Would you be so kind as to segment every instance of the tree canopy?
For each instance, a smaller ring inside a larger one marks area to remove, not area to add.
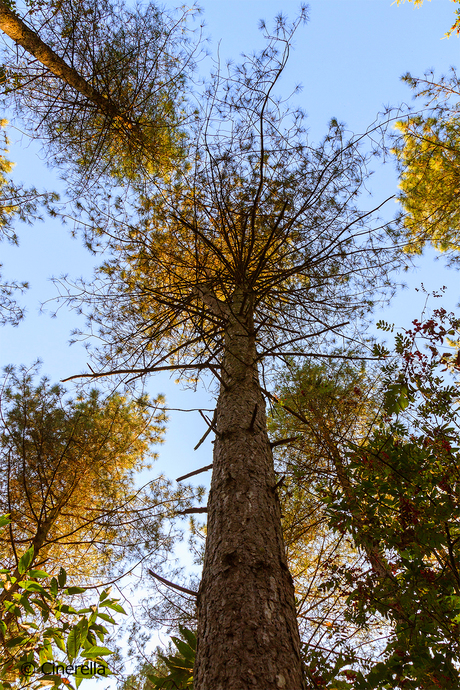
[[[394,150],[399,166],[402,191],[399,198],[406,213],[404,223],[408,238],[408,252],[421,253],[426,243],[430,241],[437,250],[449,252],[453,258],[460,246],[458,231],[459,224],[458,195],[460,172],[460,83],[456,70],[452,68],[449,75],[436,79],[433,72],[427,73],[424,78],[417,78],[407,75],[404,79],[415,91],[415,97],[425,100],[422,112],[414,115],[410,114],[397,125],[400,135],[396,138]]]
[[[152,3],[144,7],[128,8],[122,1],[76,2],[70,0],[59,3],[33,3],[22,17],[5,2],[0,3],[0,28],[11,40],[4,49],[3,84],[8,103],[14,103],[17,112],[25,122],[32,137],[40,137],[54,163],[73,168],[81,192],[91,181],[115,178],[122,184],[140,176],[166,174],[183,153],[181,124],[186,118],[183,93],[185,81],[191,71],[196,47],[183,25],[191,10],[170,18]]]
[[[173,491],[161,476],[136,489],[135,476],[153,460],[151,444],[161,442],[164,431],[165,418],[160,399],[153,403],[153,411],[144,399],[137,403],[117,393],[105,399],[95,390],[80,399],[67,398],[62,386],[52,386],[46,378],[35,386],[31,371],[8,371],[1,398],[1,436],[0,440],[2,475],[0,486],[0,499],[2,511],[11,515],[10,531],[2,536],[0,543],[2,566],[10,568],[17,564],[17,554],[33,546],[35,566],[44,566],[52,575],[64,566],[74,580],[100,579],[107,571],[113,576],[137,561],[161,559],[171,546],[170,528],[163,530],[164,521],[185,498],[187,489]]]
[[[291,437],[291,443],[282,450],[278,466],[283,478],[283,505],[290,556],[300,600],[305,658],[312,682],[331,684],[341,689],[458,687],[458,547],[457,490],[459,429],[456,351],[459,328],[458,318],[441,308],[396,335],[395,349],[376,377],[369,377],[352,365],[291,366],[276,397],[271,425],[276,438]],[[447,338],[455,348],[445,353]],[[454,380],[446,379],[447,367],[454,375]],[[389,324],[380,324],[387,331]]]
[[[100,270],[97,291],[91,285],[69,299],[88,313],[92,329],[104,343],[95,355],[100,368],[86,375],[87,379],[109,374],[131,379],[170,369],[193,381],[204,371],[211,372],[220,387],[215,416],[210,425],[215,434],[212,486],[208,503],[207,547],[198,599],[198,650],[194,676],[198,688],[225,682],[243,687],[255,667],[261,683],[301,686],[291,587],[284,562],[270,444],[267,437],[264,398],[274,360],[294,356],[341,357],[331,352],[334,336],[355,337],[354,328],[389,288],[388,272],[399,262],[390,223],[379,220],[377,208],[358,208],[356,201],[365,188],[367,158],[359,138],[346,139],[344,126],[333,120],[325,138],[316,148],[307,141],[302,112],[286,109],[274,93],[289,56],[290,42],[298,22],[289,27],[280,17],[262,53],[247,57],[243,64],[229,67],[228,76],[217,75],[193,135],[189,167],[167,180],[159,180],[153,193],[127,205],[111,205],[101,196],[89,211],[94,229],[88,233],[94,248],[103,247],[112,254]],[[222,588],[253,603],[254,612],[233,618],[240,609],[232,598],[232,616],[225,616]],[[265,603],[269,588],[268,571],[276,582],[279,593],[267,615]],[[229,473],[240,489],[231,503],[225,492],[230,492]],[[225,669],[219,665],[225,649],[229,656]],[[268,618],[254,629],[253,616]],[[249,505],[244,498],[250,491],[255,498]],[[263,542],[264,559],[256,558]],[[255,641],[248,646],[242,642],[248,636]]]

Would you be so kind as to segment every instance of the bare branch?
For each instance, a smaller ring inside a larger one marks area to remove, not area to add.
[[[212,462],[211,464],[194,471],[180,477],[176,479],[177,482],[182,481],[191,477],[209,470],[212,469],[213,465]]]
[[[153,572],[151,569],[147,569],[150,576],[159,581],[163,584],[171,588],[189,595],[196,597],[198,596],[198,593],[192,590],[190,590],[179,585],[175,584]]]

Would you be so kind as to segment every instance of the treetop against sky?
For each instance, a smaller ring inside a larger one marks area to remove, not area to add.
[[[458,37],[441,40],[453,16],[453,4],[447,0],[428,3],[418,10],[408,3],[398,7],[390,2],[363,0],[345,3],[340,0],[312,1],[309,7],[309,22],[297,32],[288,64],[278,91],[288,97],[297,83],[303,85],[302,91],[293,97],[293,103],[302,106],[307,114],[306,126],[312,139],[317,141],[324,135],[330,116],[336,116],[355,132],[364,131],[385,104],[395,105],[403,101],[410,102],[411,91],[398,79],[409,70],[416,75],[431,67],[440,72],[445,71],[458,56]],[[57,380],[85,369],[87,357],[83,348],[77,344],[68,349],[69,332],[78,324],[77,314],[61,309],[53,321],[48,317],[55,305],[47,305],[48,314],[38,315],[38,305],[57,294],[49,279],[52,275],[91,276],[92,260],[79,241],[67,236],[73,222],[64,227],[48,218],[30,228],[20,228],[20,248],[1,246],[6,277],[29,281],[32,287],[22,300],[28,311],[26,320],[16,329],[8,327],[3,331],[0,345],[3,363],[29,363],[39,356],[43,359],[46,373]],[[275,1],[240,2],[231,3],[203,2],[203,13],[194,20],[192,27],[205,23],[203,34],[211,37],[210,52],[219,58],[223,65],[228,58],[238,60],[241,51],[249,52],[262,45],[263,39],[257,27],[261,16],[269,22],[281,9]],[[11,143],[9,158],[16,162],[13,178],[38,187],[60,191],[62,184],[54,172],[45,167],[37,145],[29,143],[19,127],[8,130]],[[370,182],[377,201],[396,193],[397,181],[390,163]],[[170,407],[184,407],[184,400],[176,386],[170,384],[169,375],[165,374],[150,383],[153,394],[167,390]],[[456,281],[452,272],[437,279],[440,263],[426,274],[408,275],[417,287],[423,279],[430,290]],[[180,444],[175,444],[174,422],[164,452],[169,463],[183,456]],[[281,10],[292,17],[298,8],[297,2],[287,1]],[[212,66],[209,58],[199,63],[200,74],[207,74]],[[189,424],[190,415],[180,415],[177,429]],[[191,394],[186,407],[197,407]],[[209,406],[208,396],[204,393],[201,404]],[[196,455],[205,452],[202,446]]]
[[[280,92],[288,97],[296,83],[303,83],[303,91],[293,97],[293,103],[299,103],[307,112],[306,124],[312,139],[318,141],[325,131],[328,120],[334,114],[358,132],[365,129],[385,102],[394,104],[411,97],[409,91],[398,78],[409,69],[415,74],[421,74],[428,65],[443,71],[456,58],[458,39],[441,40],[452,15],[452,3],[447,2],[427,3],[418,11],[408,4],[400,7],[385,2],[310,2],[310,22],[296,33],[289,62],[279,86]],[[46,218],[45,223],[21,229],[19,249],[2,246],[7,275],[30,281],[32,288],[25,297],[28,308],[28,318],[16,329],[4,329],[1,346],[3,361],[15,363],[30,362],[38,356],[45,360],[44,370],[56,380],[86,368],[86,353],[78,344],[68,349],[68,334],[77,324],[77,315],[60,309],[55,320],[37,313],[38,303],[54,296],[55,290],[48,280],[52,274],[90,275],[92,261],[78,240],[71,240],[62,226]],[[219,52],[223,65],[228,55],[237,59],[241,52],[261,45],[262,35],[256,28],[261,15],[271,19],[279,10],[276,2],[227,3],[206,3],[203,15],[194,22],[205,20],[214,43],[222,36]],[[36,146],[22,138],[23,148],[19,145],[20,128],[9,130],[13,145],[9,158],[17,162],[15,176],[31,184],[45,184],[49,189],[60,188],[60,181],[39,162]],[[167,390],[170,407],[197,407],[196,400],[191,394],[186,405],[176,386],[170,386],[169,374],[165,374],[149,383],[153,393]],[[379,174],[372,183],[377,202],[396,191],[396,179],[388,165],[385,174]],[[172,426],[164,454],[166,464],[183,460],[187,469],[189,460],[185,459],[179,436]],[[193,422],[182,415],[176,430],[193,427]],[[290,2],[283,6],[286,13],[294,14],[298,3]],[[204,75],[211,67],[210,60],[200,63],[200,72]],[[206,392],[201,399],[201,405],[210,406]],[[449,280],[444,277],[433,284],[433,289]],[[428,275],[415,279],[417,285],[422,279],[428,282]],[[198,452],[206,460],[205,445]]]

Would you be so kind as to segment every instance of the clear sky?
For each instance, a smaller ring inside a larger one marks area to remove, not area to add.
[[[318,141],[325,132],[328,120],[333,116],[346,123],[352,132],[364,131],[386,104],[396,105],[411,98],[410,90],[400,82],[401,75],[408,71],[421,76],[426,69],[433,68],[439,73],[458,62],[460,42],[457,36],[448,40],[441,38],[453,22],[454,5],[448,0],[431,0],[418,9],[407,3],[399,7],[390,0],[310,0],[310,22],[297,32],[289,65],[280,88],[286,94],[298,83],[303,84],[303,91],[292,99],[307,111],[311,138]],[[31,282],[31,289],[25,299],[28,311],[25,321],[17,328],[6,327],[0,334],[1,342],[0,359],[3,364],[30,364],[37,356],[43,360],[43,371],[55,381],[86,369],[87,356],[81,344],[68,347],[69,332],[82,321],[64,307],[53,320],[49,317],[54,305],[46,306],[44,315],[38,313],[39,304],[55,296],[55,289],[48,279],[53,275],[90,276],[92,261],[79,240],[70,239],[68,229],[46,218],[31,228],[20,228],[20,248],[1,247],[5,276]],[[219,49],[221,62],[231,59],[238,61],[242,52],[251,52],[263,46],[263,37],[257,26],[262,17],[269,21],[281,11],[293,19],[300,4],[289,0],[204,0],[202,16],[195,22],[205,21],[204,35],[210,37],[209,50],[214,57]],[[197,414],[173,414],[159,466],[172,478],[210,462],[211,445],[206,442],[196,454],[192,449],[206,428]],[[14,178],[42,189],[60,189],[60,183],[56,175],[45,166],[37,146],[20,137],[20,123],[11,123],[19,129],[10,129],[11,159],[17,162]],[[414,287],[423,281],[430,290],[449,284],[448,302],[451,307],[459,301],[458,273],[443,270],[443,262],[433,263],[432,252],[416,271],[405,278]],[[151,393],[165,392],[170,407],[211,407],[210,393],[183,391],[165,375],[149,381]],[[393,310],[385,317],[403,325],[420,314],[420,295],[409,289],[395,300]],[[396,192],[397,180],[389,164],[376,178],[373,189],[376,202]],[[210,63],[204,60],[199,71],[205,73]],[[166,2],[166,8],[174,8],[174,3]]]

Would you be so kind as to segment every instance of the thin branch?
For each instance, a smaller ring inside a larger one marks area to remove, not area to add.
[[[168,370],[171,371],[180,370],[197,369],[201,370],[212,368],[207,362],[202,364],[197,364],[171,365],[159,367],[132,368],[115,370],[97,373],[74,375],[61,380],[62,383],[81,378],[90,378],[90,379],[123,374],[135,374],[141,376],[158,371],[164,371]],[[214,374],[215,365],[213,365],[212,369]]]
[[[194,448],[194,451],[196,451],[202,444],[213,429],[211,425],[210,425],[203,435]]]
[[[272,449],[278,446],[290,443],[298,440],[302,438],[302,436],[294,436],[292,437],[286,438],[272,442],[271,441],[270,446]]]
[[[194,471],[180,477],[176,479],[177,482],[182,481],[191,477],[209,470],[212,469],[213,465],[212,462],[211,464]]]
[[[192,508],[188,508],[181,511],[177,511],[176,510],[175,515],[199,514],[203,514],[208,512],[208,511],[207,507],[190,507]]]
[[[167,586],[178,591],[185,593],[192,596],[197,597],[198,593],[194,591],[178,585],[173,583],[166,579],[153,572],[152,570],[148,569],[148,572],[151,576]]]

